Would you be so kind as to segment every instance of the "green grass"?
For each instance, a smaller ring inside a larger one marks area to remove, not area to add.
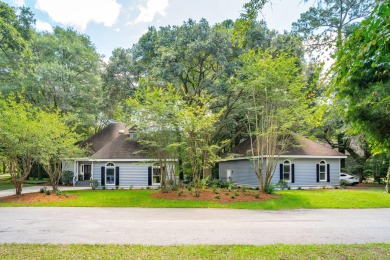
[[[390,244],[382,243],[373,243],[371,244],[345,244],[341,245],[337,244],[329,245],[285,245],[281,244],[254,246],[248,245],[224,245],[162,246],[126,245],[94,245],[78,244],[64,245],[30,244],[0,244],[0,259],[90,259],[390,259]]]
[[[71,200],[46,203],[24,204],[12,202],[4,203],[0,203],[0,206],[48,206],[71,207],[133,207],[156,208],[224,208],[247,209],[260,209],[275,210],[288,209],[309,208],[307,209],[320,208],[385,208],[390,207],[390,194],[386,193],[383,189],[374,189],[356,190],[349,189],[345,190],[294,190],[282,191],[276,192],[282,196],[276,199],[262,202],[237,202],[226,204],[222,204],[216,201],[195,201],[175,200],[155,199],[149,195],[159,191],[147,190],[84,190],[63,192],[64,194],[77,195],[78,198]]]
[[[8,175],[0,175],[0,190],[13,189],[15,188],[13,184],[11,182],[11,177]],[[27,187],[36,185],[36,183],[25,183],[24,182],[23,187]]]

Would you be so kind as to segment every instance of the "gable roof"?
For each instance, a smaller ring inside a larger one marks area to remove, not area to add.
[[[318,143],[302,136],[296,135],[290,135],[294,140],[294,144],[287,148],[285,152],[282,155],[282,157],[291,156],[314,157],[335,157],[339,158],[346,157],[346,155],[341,153],[326,146]],[[249,138],[238,145],[236,147],[232,148],[229,154],[233,154],[237,157],[250,157],[252,156],[250,152],[251,148],[251,143]]]
[[[124,159],[134,160],[143,159],[148,159],[140,153],[138,153],[142,150],[142,146],[134,140],[130,140],[130,137],[128,133],[130,128],[123,123],[111,123],[85,141],[80,144],[84,146],[90,145],[93,154],[89,157],[92,159],[105,159],[109,160]]]
[[[82,146],[86,146],[90,145],[90,147],[93,153],[97,152],[105,146],[116,139],[120,134],[119,135],[119,130],[122,130],[126,128],[126,124],[122,123],[111,123],[105,127],[95,134],[80,144]]]

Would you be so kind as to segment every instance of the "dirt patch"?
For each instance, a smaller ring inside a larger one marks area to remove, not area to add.
[[[348,189],[364,189],[377,188],[381,188],[385,189],[386,184],[378,184],[364,183],[360,183],[352,186],[348,186]]]
[[[212,201],[219,202],[224,204],[234,202],[260,202],[275,199],[280,197],[281,195],[272,194],[260,193],[256,191],[249,190],[244,192],[240,190],[232,191],[231,192],[224,190],[219,190],[217,194],[211,190],[206,190],[202,191],[199,197],[196,197],[187,190],[183,190],[180,196],[179,191],[175,191],[167,193],[158,192],[151,194],[152,197],[161,199],[176,200],[183,200],[206,201]],[[256,196],[257,193],[260,196]]]
[[[47,195],[43,193],[28,193],[17,196],[18,195],[15,195],[0,198],[0,203],[5,202],[13,202],[25,204],[30,204],[43,202],[44,203],[49,202],[53,202],[71,200],[77,198],[77,195],[72,195],[68,196],[52,194],[51,195]]]

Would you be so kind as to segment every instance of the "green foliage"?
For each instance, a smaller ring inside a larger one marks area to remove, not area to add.
[[[207,184],[208,187],[226,188],[229,186],[230,182],[226,182],[218,179],[208,179]]]
[[[347,122],[352,124],[354,133],[364,133],[376,153],[390,149],[390,133],[388,130],[390,126],[390,111],[387,109],[390,103],[390,90],[388,87],[390,80],[389,72],[390,68],[389,62],[390,58],[389,45],[390,39],[388,32],[390,29],[390,8],[386,1],[379,1],[371,15],[365,20],[361,24],[345,42],[337,53],[337,60],[333,69],[335,73],[334,83],[337,94],[337,100],[343,100],[339,112],[345,116]]]
[[[73,179],[74,173],[71,171],[64,171],[62,174],[61,180],[64,184],[65,185],[72,185],[73,183]]]
[[[264,187],[264,192],[268,194],[273,194],[275,191],[275,186],[271,184],[267,185]]]
[[[350,34],[358,25],[360,19],[366,17],[371,11],[375,2],[374,0],[355,0],[347,1],[330,0],[326,1],[316,1],[317,6],[308,8],[310,9],[300,15],[300,19],[292,24],[292,31],[297,34],[302,38],[311,41],[309,51],[321,51],[328,50],[337,46],[337,48],[341,46],[344,36]]]
[[[49,190],[45,190],[45,194],[47,195],[51,195],[51,191]]]
[[[46,191],[46,187],[42,187],[44,188],[40,188],[39,193],[45,193]]]
[[[178,196],[181,196],[183,194],[183,190],[179,190],[178,192]]]
[[[275,185],[282,190],[288,189],[289,187],[287,182],[283,180],[281,180]]]

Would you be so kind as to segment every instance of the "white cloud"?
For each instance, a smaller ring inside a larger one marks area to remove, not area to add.
[[[169,0],[147,0],[146,6],[138,5],[138,9],[140,10],[140,14],[139,15],[135,20],[134,22],[135,24],[144,22],[145,23],[153,21],[155,15],[158,14],[165,16],[166,14],[166,8],[167,10],[169,4]]]
[[[109,27],[115,24],[120,12],[121,6],[116,0],[66,0],[68,1],[60,0],[37,0],[35,8],[45,12],[56,22],[74,27],[84,32],[89,22],[103,23],[105,26]]]
[[[38,31],[42,31],[53,32],[53,28],[52,27],[49,23],[38,20],[37,19],[35,26],[35,27]]]
[[[25,1],[23,0],[15,0],[13,1],[16,6],[21,7],[21,6],[25,6]]]

